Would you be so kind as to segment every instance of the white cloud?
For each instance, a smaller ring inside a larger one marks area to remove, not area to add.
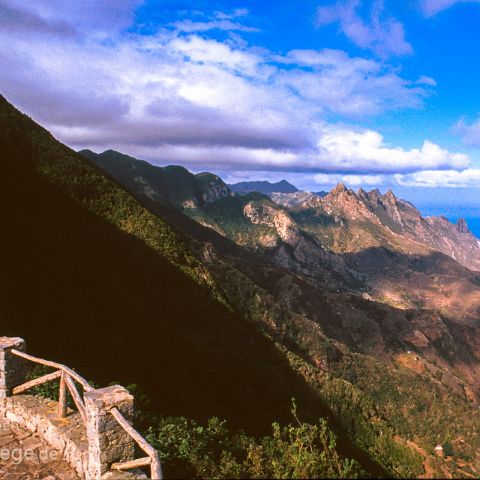
[[[233,22],[230,20],[217,20],[206,22],[197,22],[186,19],[188,20],[178,21],[173,23],[172,26],[179,30],[179,31],[193,33],[191,32],[205,32],[211,30],[235,31],[248,32],[256,32],[260,31],[256,28],[243,25],[237,22]]]
[[[233,20],[247,16],[249,12],[247,9],[236,9],[231,13],[219,12],[215,12],[213,18],[203,21],[187,19],[177,21],[171,24],[173,27],[182,32],[192,33],[197,32],[206,32],[212,30],[216,30],[244,32],[258,32],[259,29],[249,26],[247,26]]]
[[[163,144],[149,142],[147,137],[143,142],[136,141],[137,135],[133,137],[135,141],[127,144],[129,132],[126,128],[123,140],[108,137],[108,132],[103,133],[97,129],[91,129],[99,134],[97,139],[90,137],[93,145],[111,140],[110,145],[121,150],[132,152],[142,158],[151,159],[162,159],[163,162],[170,163],[181,160],[191,165],[199,164],[209,168],[255,169],[305,172],[341,172],[355,175],[368,173],[371,180],[381,174],[407,173],[429,169],[461,169],[469,166],[469,159],[466,155],[451,153],[428,141],[423,144],[422,148],[406,150],[398,147],[394,148],[386,146],[381,135],[373,131],[360,131],[317,126],[317,145],[309,149],[295,148],[273,148],[261,144],[261,139],[255,147],[251,136],[249,145],[241,145],[240,141],[234,146],[235,137],[229,135],[228,141],[221,145],[204,145],[199,142],[192,145],[167,143]],[[85,136],[87,132],[80,132],[81,136]],[[75,140],[76,132],[71,139]]]
[[[167,42],[167,47],[171,53],[178,56],[178,54],[185,55],[189,61],[199,64],[208,64],[226,68],[237,72],[244,75],[257,75],[263,59],[252,53],[239,49],[235,49],[225,43],[210,39],[204,39],[198,36],[193,35],[188,37],[174,37]]]
[[[214,13],[217,18],[224,19],[232,19],[245,17],[249,14],[249,10],[245,8],[238,8],[233,11],[234,12],[228,13],[219,11]]]
[[[105,13],[113,0],[89,1],[85,12],[73,1],[39,0],[35,8],[38,17],[82,31],[82,37],[65,36],[63,31],[55,30],[40,36],[23,27],[32,19],[18,17],[21,24],[14,32],[0,29],[0,89],[10,100],[52,130],[57,137],[76,148],[90,147],[97,150],[113,148],[160,163],[186,162],[206,168],[256,169],[310,172],[378,173],[385,172],[405,173],[427,169],[463,168],[469,163],[466,156],[449,152],[428,141],[419,149],[406,150],[387,146],[378,132],[329,126],[323,119],[326,112],[349,116],[370,115],[393,109],[421,106],[432,84],[424,78],[421,83],[406,80],[380,62],[351,56],[339,50],[294,50],[283,56],[234,42],[222,42],[197,34],[186,35],[166,28],[149,35],[136,35],[124,31],[140,1],[126,0],[117,2],[119,18],[110,20]],[[233,14],[217,15],[220,20],[229,20],[248,14],[241,11]],[[57,18],[52,5],[58,6],[59,12]]]
[[[422,75],[417,81],[416,83],[422,85],[426,85],[434,87],[438,85],[437,84],[436,80],[428,76]]]
[[[423,0],[421,5],[423,13],[428,17],[433,16],[440,12],[458,4],[463,3],[480,3],[480,0]]]
[[[380,56],[401,55],[411,54],[413,51],[412,47],[405,38],[404,27],[398,20],[385,14],[384,7],[384,0],[337,0],[334,5],[318,7],[316,24],[321,27],[338,22],[342,31],[353,43],[361,48],[372,50]],[[365,4],[369,4],[369,20],[364,20],[357,11]]]
[[[320,51],[308,50],[294,50],[278,60],[295,65],[297,67],[281,73],[280,77],[284,83],[294,89],[305,100],[321,106],[327,110],[348,115],[371,115],[394,109],[406,107],[417,108],[421,106],[425,97],[429,95],[433,79],[422,78],[422,82],[410,82],[384,67],[378,62],[361,58],[350,57],[345,51],[325,49]]]
[[[404,175],[400,174],[393,175],[398,185],[405,187],[425,187],[472,188],[476,188],[480,187],[480,169],[471,168],[460,171],[450,170],[427,170]]]
[[[454,168],[460,169],[469,165],[470,161],[467,155],[450,152],[427,140],[424,143],[422,147],[408,150],[399,147],[393,148],[385,145],[383,137],[377,132],[369,130],[363,131],[356,131],[344,129],[329,128],[325,129],[318,143],[319,152],[323,159],[328,162],[338,170],[349,171],[378,172],[412,172],[417,170]]]

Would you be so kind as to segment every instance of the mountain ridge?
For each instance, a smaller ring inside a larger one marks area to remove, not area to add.
[[[205,172],[194,175],[182,166],[174,165],[160,167],[113,150],[107,150],[99,154],[93,152],[89,150],[83,150],[78,153],[91,161],[114,177],[118,181],[135,193],[144,195],[152,200],[170,203],[177,207],[186,208],[192,208],[210,203],[222,198],[235,195],[219,177],[213,174]]]
[[[39,355],[75,365],[90,378],[103,382],[117,379],[126,385],[135,381],[150,396],[161,413],[188,415],[202,420],[218,414],[233,424],[256,431],[269,428],[271,421],[290,418],[290,399],[294,390],[301,397],[313,399],[269,341],[228,305],[208,271],[186,244],[184,235],[144,208],[124,189],[87,160],[56,141],[51,134],[15,109],[0,96],[0,156],[4,174],[0,193],[2,217],[7,234],[1,237],[0,320],[4,334],[22,336]],[[273,374],[266,365],[277,364],[278,373]],[[238,412],[237,399],[242,396],[243,410]],[[284,397],[272,405],[271,399]],[[265,392],[259,400],[257,391]],[[229,365],[220,370],[217,365]]]

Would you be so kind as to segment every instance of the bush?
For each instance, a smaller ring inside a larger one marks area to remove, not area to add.
[[[357,463],[351,460],[342,459],[337,453],[335,435],[328,429],[326,421],[321,419],[317,425],[301,423],[297,426],[290,425],[283,427],[274,423],[272,435],[258,439],[248,436],[243,431],[230,431],[225,421],[221,421],[217,418],[211,418],[205,427],[183,417],[162,419],[155,427],[150,427],[147,434],[147,440],[158,449],[168,477],[183,478],[358,478],[362,473]]]

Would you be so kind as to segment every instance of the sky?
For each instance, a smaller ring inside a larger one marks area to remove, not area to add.
[[[74,149],[89,148],[97,152],[112,148],[159,165],[181,164],[195,172],[210,170],[228,181],[287,179],[298,187],[314,191],[327,189],[341,181],[352,187],[390,189],[426,208],[449,208],[453,217],[468,208],[471,216],[478,216],[480,173],[480,62],[480,0],[292,0],[34,0],[0,0],[0,93]]]

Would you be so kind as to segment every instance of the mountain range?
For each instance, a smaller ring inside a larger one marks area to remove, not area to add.
[[[413,205],[390,192],[351,190],[340,184],[327,194],[303,192],[284,184],[229,186],[213,173],[194,174],[179,166],[159,167],[112,150],[97,154],[89,150],[74,152],[0,97],[0,104],[0,166],[3,172],[0,205],[4,233],[0,238],[0,323],[4,334],[25,336],[32,351],[77,367],[97,382],[135,382],[154,399],[154,410],[161,415],[182,415],[201,420],[216,415],[253,434],[264,434],[273,421],[289,422],[291,398],[295,396],[301,418],[310,423],[323,416],[338,437],[338,452],[358,461],[368,476],[399,477],[480,475],[479,399],[480,369],[480,245],[463,220],[455,224],[442,217],[423,217]],[[434,452],[438,443],[448,452],[442,457]]]

